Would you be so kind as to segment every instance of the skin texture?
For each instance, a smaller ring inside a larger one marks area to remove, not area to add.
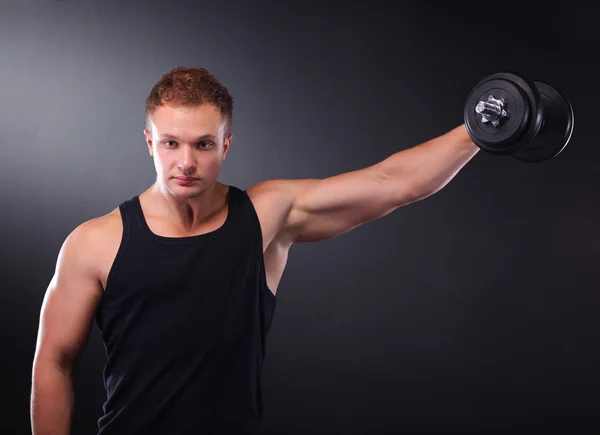
[[[462,124],[440,136],[411,148],[403,150],[372,166],[323,179],[283,180],[267,180],[247,189],[261,222],[267,281],[270,289],[275,295],[286,265],[290,247],[297,242],[312,242],[329,239],[384,216],[401,207],[428,197],[443,188],[479,150],[470,139]],[[101,301],[109,272],[118,250],[123,230],[118,206],[108,214],[82,223],[67,236],[58,255],[55,272],[43,299],[32,377],[31,418],[33,434],[69,434],[73,407],[72,379],[77,360],[87,342],[97,307]],[[228,186],[216,181],[233,142],[233,136],[226,133],[224,121],[216,107],[205,104],[192,107],[162,106],[155,111],[144,133],[147,149],[156,170],[156,181],[140,195],[140,202],[148,225],[155,234],[170,237],[184,237],[211,232],[223,225],[227,216]],[[183,185],[176,177],[194,177],[194,183]]]

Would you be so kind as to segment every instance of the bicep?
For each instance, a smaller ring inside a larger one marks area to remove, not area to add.
[[[102,295],[102,288],[94,269],[91,256],[85,251],[89,243],[81,226],[68,236],[63,245],[58,256],[55,272],[49,284],[43,299],[40,315],[38,335],[36,347],[36,359],[50,360],[68,369],[85,346],[90,332],[94,316]]]
[[[296,242],[320,241],[340,235],[372,220],[382,217],[395,209],[395,192],[400,188],[392,189],[389,182],[375,166],[350,172],[319,180],[307,180],[297,193],[292,210],[289,215],[287,226],[290,237]]]
[[[263,228],[264,246],[268,246],[273,240],[284,246],[289,246],[295,242],[306,242],[323,240],[337,236],[353,229],[360,225],[388,214],[397,208],[398,197],[403,197],[406,204],[412,201],[411,188],[407,185],[394,186],[381,169],[381,165],[375,165],[370,167],[345,173],[322,179],[274,180],[262,183],[249,190],[255,204]]]

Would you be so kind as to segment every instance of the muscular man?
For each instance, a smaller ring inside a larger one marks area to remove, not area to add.
[[[372,166],[323,179],[265,181],[244,190],[216,181],[232,143],[231,124],[233,101],[228,92],[206,69],[176,68],[161,77],[147,98],[145,139],[157,173],[156,181],[144,192],[126,200],[108,214],[79,224],[66,238],[60,250],[55,272],[43,300],[32,376],[31,421],[34,435],[64,435],[70,432],[73,409],[73,370],[95,319],[103,337],[107,355],[104,377],[107,396],[98,424],[100,435],[170,434],[258,434],[262,417],[261,372],[267,335],[275,307],[277,289],[293,242],[313,242],[334,237],[441,190],[479,150],[461,125],[443,135],[397,153]]]

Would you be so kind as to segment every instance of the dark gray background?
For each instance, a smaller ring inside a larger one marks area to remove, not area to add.
[[[452,6],[432,3],[350,2],[229,2],[46,0],[2,0],[0,7],[0,229],[2,238],[0,337],[3,348],[1,433],[29,434],[29,401],[31,370],[40,306],[64,238],[82,221],[108,213],[122,201],[146,189],[156,176],[142,136],[144,99],[160,75],[176,65],[206,67],[229,88],[235,100],[233,127],[235,139],[219,180],[243,188],[270,178],[319,178],[364,167],[460,125],[465,97],[479,79],[497,71],[512,70],[562,89],[575,108],[575,130],[569,145],[557,159],[536,166],[480,152],[442,192],[337,238],[293,247],[280,287],[264,370],[265,434],[443,434],[450,433],[507,434],[599,432],[599,237],[597,112],[598,38],[594,28],[599,10],[569,2],[535,7],[477,3]],[[93,434],[104,398],[102,375],[105,354],[96,326],[77,368],[74,434]]]

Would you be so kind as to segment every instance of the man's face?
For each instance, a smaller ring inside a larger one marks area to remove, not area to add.
[[[211,104],[203,104],[198,106],[191,107],[177,106],[162,106],[156,109],[149,123],[150,131],[144,130],[149,152],[153,159],[157,174],[157,184],[176,198],[190,199],[198,196],[214,183],[219,175],[222,163],[225,159],[232,139],[231,135],[225,137],[225,123],[217,108]],[[190,177],[194,180],[186,180],[182,177]]]

